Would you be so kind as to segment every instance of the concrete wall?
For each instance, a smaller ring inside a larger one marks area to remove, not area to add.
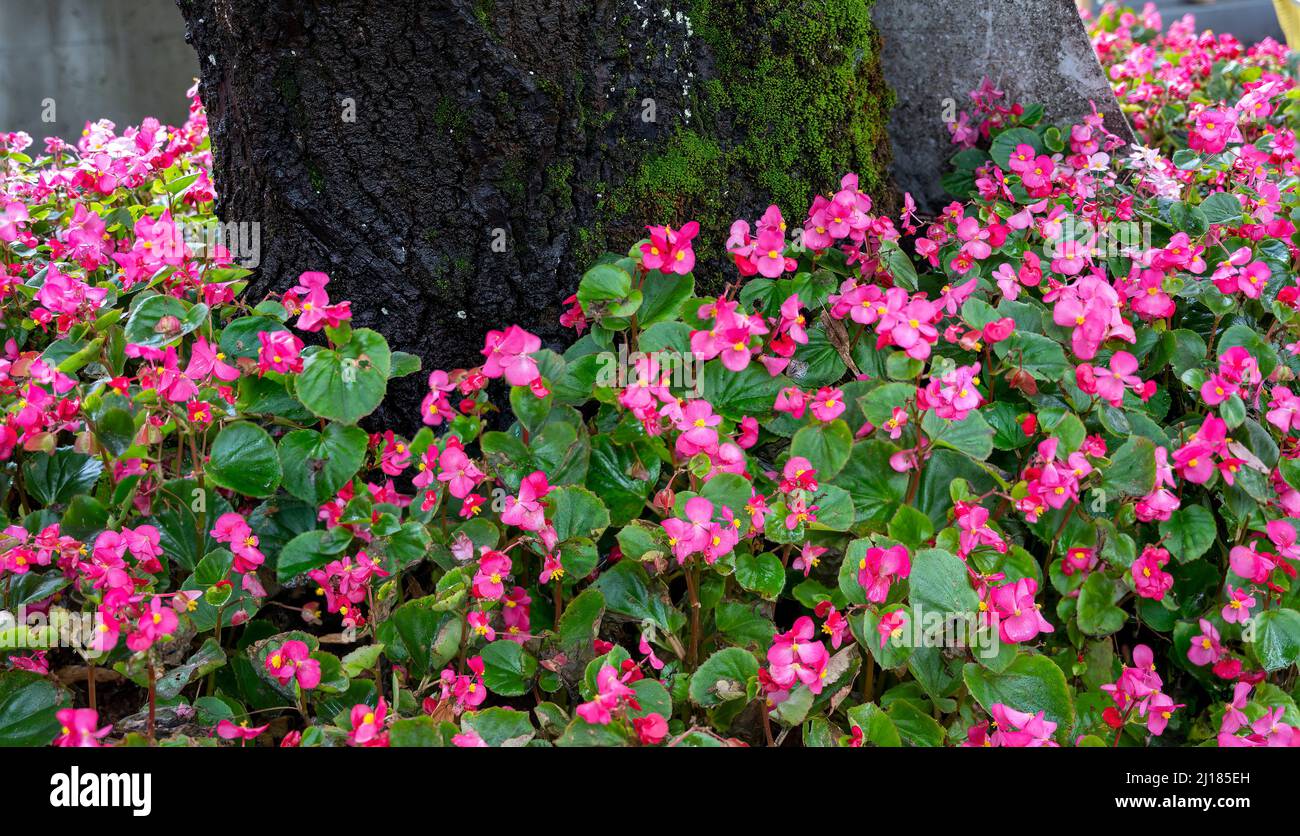
[[[1071,0],[876,0],[872,18],[883,35],[883,70],[898,99],[888,127],[895,161],[894,174],[900,188],[911,193],[922,209],[938,209],[947,199],[939,181],[954,150],[945,119],[952,117],[950,110],[970,110],[969,92],[988,76],[1006,92],[1011,101],[1044,104],[1050,121],[1072,123],[1091,111],[1091,101],[1106,115],[1109,128],[1122,135],[1129,130]]]
[[[73,140],[87,121],[107,116],[121,128],[151,114],[172,125],[183,121],[187,112],[184,93],[199,70],[195,53],[184,41],[184,22],[173,0],[0,0],[0,131],[25,130],[37,140],[53,134]],[[54,122],[43,121],[44,99],[54,99]]]
[[[951,100],[958,109],[969,109],[968,92],[988,75],[1015,101],[1044,104],[1050,122],[1070,124],[1089,112],[1092,101],[1106,114],[1108,127],[1124,136],[1128,130],[1104,74],[1097,61],[1072,0],[877,0],[872,15],[884,38],[884,71],[898,98],[889,129],[895,159],[894,174],[899,187],[912,193],[920,206],[934,211],[949,199],[939,183],[954,150],[944,120],[945,103]],[[1166,26],[1189,11],[1195,16],[1198,28],[1232,33],[1248,45],[1269,35],[1282,40],[1271,0],[1222,0],[1193,4],[1176,0],[1158,0]],[[1144,0],[1134,0],[1129,4],[1140,7]]]

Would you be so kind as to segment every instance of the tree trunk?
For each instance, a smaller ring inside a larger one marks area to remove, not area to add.
[[[304,269],[330,273],[332,298],[352,300],[356,324],[378,328],[398,348],[421,355],[427,369],[477,365],[484,332],[515,322],[560,347],[560,304],[592,261],[606,249],[622,252],[644,235],[644,224],[701,221],[704,263],[721,264],[721,245],[733,218],[754,218],[772,201],[797,223],[814,193],[833,187],[844,170],[857,170],[868,192],[884,197],[888,152],[885,128],[891,100],[879,68],[879,39],[870,23],[870,0],[693,0],[673,6],[633,0],[178,0],[201,65],[201,95],[209,116],[221,220],[261,224],[261,262],[250,291],[255,296],[286,289]],[[422,377],[401,382],[382,418],[400,423],[424,388]]]

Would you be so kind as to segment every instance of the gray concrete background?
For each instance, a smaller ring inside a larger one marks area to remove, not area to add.
[[[877,0],[872,16],[884,39],[883,58],[885,76],[898,97],[889,128],[895,162],[895,176],[900,188],[911,193],[921,209],[933,211],[947,201],[939,181],[955,149],[945,122],[947,100],[955,101],[956,111],[971,110],[970,92],[987,76],[1008,94],[1009,101],[1044,104],[1051,122],[1074,122],[1090,111],[1090,102],[1096,102],[1111,130],[1123,135],[1129,130],[1087,37],[1073,0],[968,0],[958,3],[947,0]]]
[[[1089,43],[1073,0],[876,0],[872,18],[884,36],[884,71],[898,98],[890,123],[897,184],[911,193],[923,209],[936,210],[947,200],[939,180],[955,150],[943,120],[945,99],[953,99],[958,110],[971,109],[968,94],[987,74],[1015,101],[1044,104],[1050,122],[1071,124],[1089,111],[1092,100],[1107,116],[1106,122],[1113,132],[1127,134],[1116,102]],[[1283,40],[1271,0],[1216,0],[1201,4],[1180,0],[1156,0],[1166,26],[1190,11],[1196,19],[1197,31],[1230,32],[1247,45],[1268,36]],[[1144,0],[1134,0],[1130,4],[1140,8]]]
[[[184,93],[198,72],[196,55],[184,40],[184,22],[173,0],[0,0],[0,131],[25,130],[39,142],[44,136],[57,135],[71,140],[78,136],[86,121],[107,117],[122,128],[152,114],[166,123],[178,124],[186,118],[187,108]],[[51,123],[42,121],[43,99],[54,99],[56,119]]]

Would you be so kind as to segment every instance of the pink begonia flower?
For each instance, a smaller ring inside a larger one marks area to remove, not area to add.
[[[802,344],[807,344],[809,337],[806,329],[807,325],[806,317],[801,313],[801,303],[797,294],[792,294],[781,304],[778,329],[781,333],[788,334],[793,343]]]
[[[351,729],[348,736],[348,745],[365,747],[380,746],[387,746],[387,735],[384,728],[388,709],[385,699],[381,695],[375,708],[365,704],[355,704],[350,713]]]
[[[749,342],[750,335],[748,330],[743,328],[730,328],[722,331],[722,340],[726,347],[720,353],[721,364],[727,369],[733,372],[743,371],[748,365],[753,355]]]
[[[675,231],[670,226],[648,226],[651,241],[641,246],[642,264],[648,269],[681,275],[685,275],[693,269],[695,262],[695,255],[692,248],[692,241],[699,232],[699,224],[691,220]]]
[[[867,600],[874,603],[883,603],[888,597],[890,586],[894,581],[909,577],[911,570],[910,557],[907,548],[901,544],[887,548],[869,547],[858,563],[858,583],[865,591]]]
[[[1289,707],[1280,705],[1273,708],[1251,724],[1251,733],[1249,737],[1254,745],[1268,747],[1293,747],[1300,746],[1300,729],[1281,721]]]
[[[787,413],[796,419],[802,419],[806,410],[808,395],[796,387],[786,387],[779,391],[773,407],[774,411]]]
[[[76,709],[68,708],[57,711],[55,717],[60,726],[60,734],[53,740],[53,745],[57,747],[82,748],[91,748],[100,746],[99,741],[108,735],[112,729],[112,725],[99,727],[97,711],[87,708]]]
[[[253,571],[264,562],[264,556],[259,548],[259,538],[255,535],[243,516],[235,512],[228,512],[217,519],[211,534],[216,541],[229,544],[234,557],[232,568],[238,573],[248,573]]]
[[[265,658],[265,669],[282,685],[286,685],[290,682],[296,680],[303,690],[310,690],[317,687],[321,680],[320,661],[310,658],[310,649],[304,642],[297,640],[288,640]]]
[[[816,546],[810,542],[805,542],[799,553],[791,563],[792,568],[802,571],[805,577],[809,575],[812,569],[819,565],[821,556],[829,550],[823,547]]]
[[[994,270],[993,276],[999,289],[1008,301],[1016,301],[1020,292],[1020,282],[1016,270],[1009,264],[1003,263]]]
[[[257,361],[260,375],[264,375],[269,371],[285,374],[295,374],[303,371],[304,363],[300,355],[304,346],[303,342],[289,331],[258,331],[259,349]]]
[[[1172,316],[1176,310],[1176,305],[1172,297],[1164,289],[1165,273],[1160,270],[1145,268],[1138,264],[1134,264],[1125,290],[1130,308],[1145,320],[1163,319]]]
[[[759,436],[759,425],[757,419],[752,416],[746,415],[742,419],[739,426],[740,433],[736,442],[742,449],[750,449],[757,443]]]
[[[380,466],[382,471],[389,476],[398,476],[410,465],[411,455],[410,449],[404,440],[395,436],[392,430],[384,431],[380,457]]]
[[[663,741],[668,732],[668,723],[662,715],[655,711],[644,716],[633,719],[633,725],[639,740],[644,745],[655,745]]]
[[[1225,622],[1230,623],[1245,624],[1251,620],[1251,609],[1257,605],[1257,599],[1244,588],[1235,588],[1228,584],[1226,591],[1228,595],[1228,601],[1222,609],[1221,614]]]
[[[883,614],[877,626],[877,632],[880,642],[880,647],[884,648],[887,642],[902,638],[906,625],[906,611],[902,609],[896,609]]]
[[[454,746],[461,748],[487,748],[488,745],[477,732],[471,729],[471,730],[458,733],[452,736],[451,740]]]
[[[233,740],[238,739],[244,742],[254,739],[259,736],[269,728],[269,724],[257,727],[250,727],[245,723],[237,724],[228,719],[222,719],[218,724],[215,729],[218,736],[225,740]]]
[[[916,450],[913,448],[906,448],[890,455],[889,464],[892,470],[899,473],[905,473],[918,468],[920,463],[918,459]]]
[[[1033,578],[1025,578],[990,590],[988,603],[997,620],[1001,640],[1010,643],[1029,642],[1040,633],[1049,633],[1054,631],[1053,627],[1043,616],[1035,599],[1037,584]]]
[[[1128,388],[1139,389],[1142,384],[1141,379],[1133,373],[1138,369],[1138,362],[1132,354],[1124,351],[1118,351],[1113,354],[1108,368],[1094,368],[1096,383],[1096,394],[1116,408],[1122,406],[1124,390]]]
[[[1070,577],[1077,573],[1089,573],[1096,565],[1098,561],[1094,548],[1073,547],[1068,549],[1062,560],[1061,571],[1065,576]]]
[[[771,678],[782,687],[790,687],[801,681],[815,694],[820,694],[824,684],[824,674],[830,656],[822,641],[815,640],[816,630],[813,620],[807,616],[801,616],[794,624],[790,631],[776,634],[767,655]]]
[[[744,513],[749,516],[751,528],[755,536],[765,528],[766,518],[771,514],[771,510],[766,503],[766,497],[752,490],[751,497],[744,507]]]
[[[1106,280],[1092,275],[1085,275],[1072,285],[1063,286],[1044,295],[1044,301],[1053,302],[1053,322],[1063,327],[1071,328],[1071,348],[1081,360],[1092,360],[1103,342],[1112,338],[1135,342],[1136,338],[1131,325],[1121,314],[1119,294]]]
[[[17,201],[9,201],[4,205],[3,210],[0,214],[0,241],[11,243],[17,239],[19,232],[18,225],[29,221],[29,214],[26,205]]]
[[[1023,184],[1031,196],[1041,197],[1040,192],[1051,183],[1052,176],[1055,171],[1055,164],[1051,158],[1045,155],[1039,155],[1019,173]]]
[[[498,600],[505,594],[504,578],[510,574],[512,567],[512,561],[506,554],[493,550],[487,550],[482,555],[478,569],[472,580],[472,592],[476,598],[488,600]]]
[[[925,360],[929,358],[932,346],[938,339],[938,332],[932,323],[941,315],[941,311],[933,304],[923,298],[912,298],[897,314],[884,317],[877,327],[883,339],[887,336],[889,341],[900,348],[910,357],[917,360]]]
[[[679,564],[684,563],[691,555],[704,550],[710,539],[714,506],[707,498],[696,496],[687,500],[684,508],[687,520],[671,517],[664,519],[661,524],[668,536],[670,547]]]
[[[787,504],[787,514],[784,523],[787,530],[793,531],[803,525],[816,522],[817,518],[816,513],[820,507],[816,505],[810,505],[804,495],[800,493],[789,500]]]
[[[1238,386],[1221,374],[1216,372],[1210,375],[1201,386],[1200,393],[1202,400],[1209,406],[1217,406],[1240,392]]]
[[[1289,433],[1300,431],[1300,398],[1293,394],[1289,387],[1275,386],[1271,390],[1272,398],[1269,403],[1270,408],[1266,414],[1266,419],[1284,433]]]
[[[438,468],[437,481],[447,483],[450,494],[460,499],[465,499],[485,475],[457,444],[448,443],[438,456]]]
[[[505,624],[508,639],[521,643],[527,640],[530,627],[530,605],[532,600],[523,587],[515,586],[502,601],[502,617]]]
[[[754,250],[754,263],[757,268],[758,273],[767,278],[778,278],[787,269],[789,260],[784,254],[785,242],[782,232],[778,229],[764,228],[759,231]]]
[[[1130,567],[1137,594],[1142,597],[1159,601],[1163,599],[1166,593],[1172,588],[1174,581],[1173,576],[1162,569],[1170,561],[1170,555],[1164,548],[1148,545]]]
[[[155,526],[146,524],[132,528],[122,527],[121,536],[131,554],[139,561],[141,567],[152,574],[161,570],[160,558],[164,555],[161,546],[161,534]]]
[[[904,429],[908,422],[908,416],[905,410],[900,407],[894,407],[891,413],[891,417],[885,420],[881,428],[887,432],[891,440],[896,440],[900,438]]]
[[[527,386],[539,377],[537,364],[529,355],[541,349],[540,338],[513,324],[505,332],[489,331],[485,339],[485,346],[481,353],[487,358],[482,368],[482,373],[489,378],[505,377],[506,381],[514,386]]]
[[[1201,633],[1192,638],[1187,654],[1189,660],[1194,664],[1200,666],[1217,662],[1223,656],[1223,649],[1220,643],[1220,637],[1218,632],[1208,620],[1201,618],[1199,622]]]
[[[1226,423],[1214,416],[1208,416],[1196,433],[1189,437],[1187,443],[1174,452],[1174,468],[1182,478],[1200,485],[1208,480],[1216,470],[1214,458],[1224,456],[1227,451],[1226,443],[1227,433]]]
[[[831,601],[823,600],[813,609],[816,617],[825,619],[821,629],[823,633],[828,634],[831,638],[832,647],[838,649],[850,631],[849,623],[842,613],[838,612]]]
[[[1251,543],[1249,547],[1245,546],[1234,546],[1229,553],[1229,564],[1232,572],[1245,579],[1260,584],[1265,583],[1278,564],[1272,555],[1258,552],[1256,548],[1257,543]]]
[[[953,421],[963,421],[970,412],[977,409],[985,402],[979,387],[980,363],[953,368],[937,379],[932,378],[925,388],[917,390],[917,404],[919,408],[933,410],[937,417]]]
[[[1230,142],[1241,142],[1241,133],[1237,126],[1237,122],[1240,116],[1236,110],[1229,108],[1216,108],[1203,110],[1197,114],[1187,136],[1188,145],[1191,150],[1211,154],[1216,154],[1224,150]]]
[[[990,344],[999,343],[1009,338],[1016,329],[1015,320],[1009,317],[1003,317],[986,324],[982,330],[982,337]]]
[[[351,319],[350,301],[332,305],[325,287],[330,281],[325,273],[308,271],[301,274],[297,284],[286,296],[289,304],[285,306],[300,313],[295,325],[298,329],[309,332],[319,331],[322,327],[338,328],[346,321]]]
[[[639,637],[638,650],[646,659],[654,670],[662,670],[666,664],[662,660],[657,657],[649,641],[646,633],[642,633]]]
[[[677,427],[682,433],[679,439],[679,447],[686,444],[693,451],[693,455],[717,444],[717,427],[722,421],[721,416],[714,414],[711,404],[703,400],[691,400],[683,407],[680,417],[675,423]]]
[[[992,736],[993,746],[1010,747],[1054,747],[1059,746],[1051,738],[1057,727],[1057,723],[1045,719],[1045,712],[1041,711],[1033,715],[1015,710],[1001,703],[995,703],[990,708],[990,712],[996,724],[996,730]]]
[[[1296,529],[1291,523],[1284,519],[1269,520],[1266,526],[1266,531],[1270,540],[1278,550],[1279,556],[1291,560],[1300,560],[1300,547],[1297,543],[1298,537]]]
[[[538,582],[543,585],[548,584],[563,577],[565,572],[559,556],[554,554],[549,553],[544,556],[542,569],[539,575]]]
[[[843,414],[846,409],[842,391],[835,388],[823,387],[813,396],[811,409],[815,418],[820,421],[828,423]]]
[[[225,355],[210,345],[201,335],[195,341],[191,348],[190,362],[185,371],[185,376],[195,381],[205,381],[210,377],[215,377],[219,380],[227,382],[236,380],[240,375],[239,369],[225,362]]]
[[[483,638],[489,642],[495,641],[496,637],[496,632],[492,627],[490,621],[490,615],[482,611],[471,611],[467,616],[467,624],[472,634]]]
[[[171,636],[179,626],[179,620],[175,611],[170,607],[165,605],[161,596],[155,595],[150,601],[149,605],[139,617],[135,630],[127,635],[127,646],[133,651],[137,652],[148,649],[156,642]]]
[[[964,560],[976,549],[982,546],[992,546],[999,554],[1006,554],[1008,546],[1000,534],[987,525],[990,515],[988,509],[976,503],[960,501],[954,505],[955,519],[959,529],[958,557]]]
[[[1181,503],[1180,499],[1168,489],[1175,486],[1173,470],[1168,461],[1168,450],[1164,447],[1157,447],[1155,452],[1157,477],[1154,489],[1135,504],[1135,512],[1138,519],[1144,522],[1168,520],[1174,511],[1180,507]]]
[[[539,470],[532,473],[522,479],[518,497],[507,497],[500,519],[504,524],[514,526],[526,531],[541,531],[545,526],[545,505],[543,501],[551,489],[545,473]]]
[[[450,382],[449,374],[442,370],[433,370],[427,380],[429,391],[425,396],[421,404],[420,411],[423,424],[431,426],[438,426],[445,421],[453,420],[457,413],[452,409],[447,393],[456,389],[456,384]]]
[[[1237,732],[1243,728],[1250,728],[1250,719],[1244,711],[1248,703],[1253,684],[1248,682],[1238,682],[1234,687],[1234,697],[1225,707],[1217,740],[1219,747],[1248,747],[1257,745],[1260,741],[1251,739],[1252,735],[1237,736]]]
[[[577,715],[587,722],[594,725],[607,725],[612,721],[614,713],[623,703],[636,707],[636,692],[625,684],[612,664],[604,663],[597,674],[597,695],[590,701],[579,705],[576,709]]]
[[[1144,713],[1148,700],[1164,686],[1156,671],[1153,653],[1148,645],[1137,645],[1133,652],[1134,667],[1124,666],[1117,682],[1102,685],[1101,690],[1109,694],[1117,709],[1128,712],[1136,705],[1139,711]]]
[[[451,668],[443,669],[440,678],[442,699],[455,698],[455,711],[474,710],[486,700],[487,692],[483,678],[486,668],[482,656],[474,656],[465,661],[470,674],[458,674]]]
[[[1257,299],[1261,296],[1265,288],[1272,277],[1272,270],[1265,261],[1255,260],[1246,265],[1239,273],[1237,277],[1237,287],[1248,298]]]

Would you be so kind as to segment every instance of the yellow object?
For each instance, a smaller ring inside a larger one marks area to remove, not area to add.
[[[1294,50],[1300,49],[1300,4],[1293,0],[1273,0],[1276,14],[1289,47]]]

